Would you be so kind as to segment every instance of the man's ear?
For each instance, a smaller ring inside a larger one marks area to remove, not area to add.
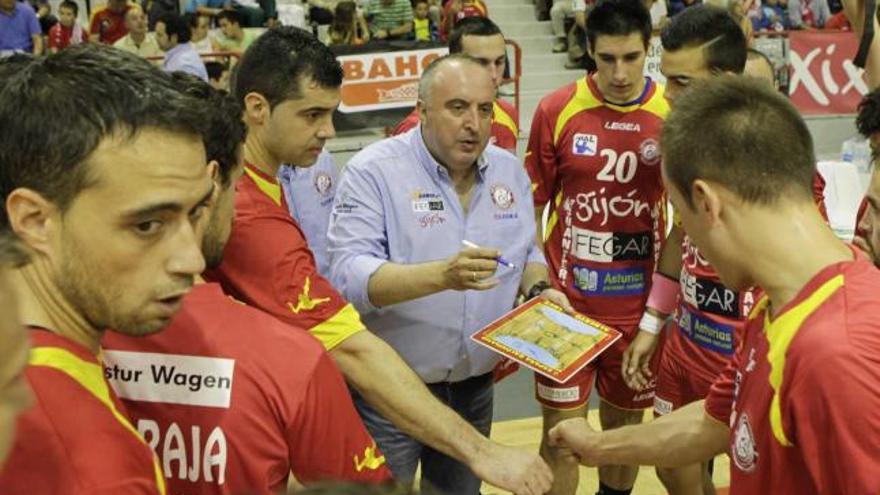
[[[424,100],[420,99],[419,98],[416,105],[416,109],[418,113],[420,121],[425,121],[426,111],[426,104]]]
[[[701,179],[696,179],[691,186],[691,195],[695,210],[698,215],[705,222],[707,227],[711,227],[720,221],[723,205],[717,186],[710,182],[705,181]]]
[[[49,256],[52,250],[52,238],[58,226],[58,210],[56,205],[34,190],[25,188],[19,188],[14,190],[7,196],[5,205],[11,229],[32,252]]]
[[[268,120],[271,113],[271,109],[268,101],[261,93],[251,92],[244,97],[244,114],[246,123],[257,125],[264,125]]]

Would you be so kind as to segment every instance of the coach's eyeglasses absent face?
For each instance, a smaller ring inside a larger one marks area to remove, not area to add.
[[[16,306],[16,300],[7,279],[8,270],[0,258],[0,469],[8,455],[14,438],[16,417],[30,407],[32,400],[30,390],[25,381],[23,373],[28,359],[29,344],[27,334],[20,324]],[[4,253],[0,253],[1,259]]]
[[[626,103],[637,99],[643,89],[644,71],[647,49],[641,32],[636,31],[626,35],[599,35],[596,39],[595,46],[591,46],[590,56],[595,60],[597,68],[596,75],[596,82],[605,99],[613,103]]]
[[[308,167],[314,165],[326,142],[335,136],[335,130],[332,119],[333,115],[341,100],[341,89],[337,87],[323,87],[309,77],[303,75],[299,82],[299,96],[285,100],[272,107],[264,96],[258,93],[250,93],[245,96],[245,111],[249,121],[261,126],[262,140],[268,154],[280,163],[286,163],[301,167]]]
[[[436,68],[433,76],[423,77],[421,84],[428,84],[426,98],[418,102],[423,137],[428,149],[436,160],[452,171],[462,171],[473,167],[489,141],[495,94],[495,87],[490,72],[478,63],[455,60],[446,62]]]

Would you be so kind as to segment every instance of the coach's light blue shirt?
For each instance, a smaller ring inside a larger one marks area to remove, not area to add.
[[[327,231],[337,184],[337,167],[331,154],[325,150],[320,154],[316,163],[310,167],[294,167],[286,164],[279,168],[278,178],[284,192],[290,213],[303,231],[310,249],[313,253],[319,273],[326,278],[330,279]]]
[[[471,335],[513,308],[525,263],[546,263],[535,241],[535,219],[529,178],[518,159],[508,152],[489,144],[478,161],[478,171],[468,215],[464,215],[449,173],[429,154],[418,127],[406,133],[375,143],[353,157],[342,174],[328,233],[331,259],[331,281],[340,292],[362,312],[364,325],[395,348],[425,382],[459,381],[490,372],[498,360],[496,354],[470,340]],[[505,259],[515,264],[516,270],[499,265],[496,275],[501,284],[489,291],[462,291],[446,290],[433,295],[379,309],[370,304],[367,288],[369,277],[386,261],[402,264],[415,264],[447,258],[462,250],[464,238],[481,246],[499,249]]]

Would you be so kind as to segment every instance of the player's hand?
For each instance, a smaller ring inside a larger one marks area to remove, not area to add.
[[[541,292],[540,296],[547,300],[560,306],[567,313],[572,315],[576,313],[576,312],[565,294],[558,290],[550,288]]]
[[[599,433],[592,429],[585,418],[575,418],[562,421],[550,430],[548,434],[550,446],[559,450],[563,454],[563,459],[589,466],[599,466],[599,460],[596,454],[596,448],[599,444]]]
[[[446,260],[442,275],[443,285],[446,289],[459,290],[486,290],[491,289],[498,285],[498,280],[491,277],[495,274],[498,264],[496,260],[501,254],[498,250],[489,248],[466,248]]]
[[[492,442],[487,440],[485,450],[479,453],[469,467],[482,480],[504,490],[510,491],[517,495],[542,495],[551,489],[553,481],[552,471],[538,454],[524,451]]]
[[[636,391],[641,391],[648,387],[653,375],[650,369],[650,364],[659,340],[659,335],[653,334],[644,330],[640,330],[634,339],[623,353],[622,359],[621,370],[622,376],[626,384],[632,389]]]

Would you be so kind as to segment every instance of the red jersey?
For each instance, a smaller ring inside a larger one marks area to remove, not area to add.
[[[283,192],[276,178],[268,176],[249,164],[245,164],[245,173],[236,185],[235,216],[231,235],[225,248],[222,262],[218,269],[207,271],[204,277],[221,284],[226,294],[268,313],[297,328],[306,329],[330,350],[352,335],[365,329],[357,311],[318,273],[313,255],[302,231],[290,215]]]
[[[126,405],[134,423],[162,460],[171,495],[272,494],[285,490],[291,471],[298,481],[305,484],[326,479],[362,482],[384,482],[391,478],[385,462],[357,414],[342,376],[320,344],[305,332],[298,331],[267,314],[226,298],[218,284],[199,284],[185,297],[183,307],[167,329],[148,337],[129,337],[111,333],[104,338],[106,376]]]
[[[724,286],[717,272],[701,255],[689,236],[685,235],[682,246],[682,267],[680,275],[680,289],[672,326],[663,349],[664,354],[672,357],[678,365],[707,382],[713,381],[724,369],[736,348],[746,318],[760,294],[758,289],[753,288],[745,291],[735,291]],[[824,201],[825,181],[818,172],[814,176],[813,191],[814,199],[823,217],[827,219]]]
[[[766,298],[762,298],[746,323],[742,345],[725,371],[713,385],[706,402],[706,413],[730,426],[731,495],[766,493],[785,495],[838,494],[880,494],[880,451],[877,446],[880,432],[880,301],[875,293],[880,283],[880,273],[860,255],[858,260],[831,265],[819,272],[771,322]]]
[[[89,30],[90,34],[98,34],[100,43],[111,45],[129,33],[125,25],[125,16],[130,6],[126,5],[125,10],[119,13],[111,11],[105,7],[93,14]]]
[[[516,154],[517,140],[519,135],[518,122],[518,113],[515,107],[509,103],[501,99],[496,99],[493,108],[490,143]],[[419,125],[420,121],[418,110],[414,109],[403,121],[401,121],[391,134],[392,136],[402,134]]]
[[[453,26],[466,17],[489,17],[489,11],[487,5],[481,0],[476,0],[472,5],[466,6],[462,6],[461,10],[455,15]],[[442,13],[441,31],[441,39],[446,42],[448,34],[445,30],[446,23],[445,21],[451,14],[451,8],[454,1],[450,0],[445,3]]]
[[[48,31],[48,47],[60,50],[72,45],[80,44],[87,41],[88,33],[77,23],[70,27],[63,26],[59,21]]]
[[[35,396],[35,405],[18,418],[14,445],[0,475],[2,493],[38,495],[165,495],[165,485],[155,456],[128,420],[125,409],[107,383],[97,358],[87,349],[72,341],[46,330],[32,327],[30,331],[32,349],[25,376]]]
[[[609,325],[636,325],[640,319],[651,286],[651,278],[665,233],[666,219],[666,200],[660,173],[659,131],[669,108],[661,86],[647,78],[644,93],[631,104],[620,106],[606,102],[591,77],[587,76],[550,94],[541,101],[533,118],[525,164],[533,184],[535,206],[542,206],[553,200],[545,238],[545,252],[554,283],[565,292],[576,309]]]

